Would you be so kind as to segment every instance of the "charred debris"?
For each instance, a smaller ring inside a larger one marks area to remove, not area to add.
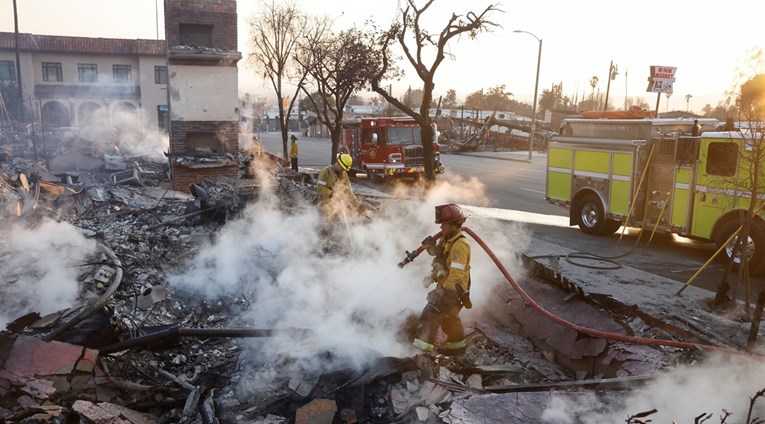
[[[49,221],[69,223],[98,244],[98,255],[86,263],[68,264],[77,268],[80,295],[73,307],[43,316],[25,306],[25,299],[13,299],[8,287],[36,276],[20,276],[27,271],[18,252],[8,253],[7,239],[0,244],[0,263],[19,263],[0,295],[0,308],[14,318],[0,334],[0,422],[114,422],[127,423],[174,422],[327,423],[437,421],[453,397],[485,392],[483,386],[558,380],[566,374],[555,367],[529,368],[477,331],[473,332],[475,355],[481,366],[448,359],[441,367],[428,357],[380,358],[364,371],[348,368],[327,352],[315,358],[328,372],[305,369],[288,355],[276,363],[261,363],[256,354],[242,348],[245,338],[271,338],[277,330],[244,328],[235,313],[249,307],[245,296],[208,303],[173,293],[162,280],[164,271],[181,266],[229,220],[234,219],[247,202],[256,200],[264,177],[275,183],[283,209],[315,201],[315,189],[309,184],[311,176],[294,173],[277,158],[239,154],[240,179],[203,180],[184,193],[170,189],[170,168],[165,160],[123,153],[120,144],[89,141],[73,130],[63,129],[46,133],[45,148],[35,134],[6,132],[0,140],[0,225],[4,233],[14,226],[36,228]],[[311,331],[306,329],[291,329],[286,335],[300,341]],[[260,172],[252,174],[254,159]]]
[[[180,267],[201,248],[200,241],[213,239],[226,222],[235,218],[247,202],[256,201],[265,178],[270,180],[285,210],[316,201],[310,176],[293,172],[278,158],[239,154],[240,179],[205,180],[190,187],[189,194],[171,190],[168,162],[123,153],[119,145],[88,141],[72,131],[64,129],[47,133],[44,150],[30,136],[4,132],[0,140],[0,227],[4,234],[13,226],[36,228],[50,221],[69,223],[98,244],[98,254],[85,263],[68,264],[78,270],[79,297],[72,307],[43,316],[32,310],[10,288],[36,275],[24,275],[28,258],[17,252],[9,253],[7,237],[0,240],[0,265],[15,269],[0,288],[0,310],[14,315],[0,335],[0,422],[219,423],[343,423],[474,422],[479,417],[485,422],[537,422],[547,391],[585,388],[630,388],[649,378],[645,376],[667,364],[694,360],[694,351],[642,349],[590,339],[570,331],[557,334],[558,342],[532,339],[523,335],[530,318],[503,312],[506,305],[521,302],[508,288],[497,296],[497,312],[469,325],[469,351],[459,358],[419,355],[403,358],[379,357],[361,370],[349,366],[330,352],[316,352],[313,363],[321,366],[308,368],[285,353],[278,361],[266,362],[244,344],[251,338],[291,337],[298,345],[312,334],[310,329],[251,329],[237,317],[250,306],[245,295],[209,302],[174,293],[162,278],[166,271]],[[624,324],[631,332],[665,335],[665,330],[653,330],[639,320]],[[504,400],[490,394],[517,393],[510,421]],[[604,312],[591,308],[579,313],[600,319]]]

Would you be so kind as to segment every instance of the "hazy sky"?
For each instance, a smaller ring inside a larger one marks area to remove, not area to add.
[[[765,3],[748,0],[730,0],[725,2],[702,0],[692,3],[672,0],[646,4],[593,0],[565,1],[504,1],[498,4],[505,13],[495,13],[491,19],[501,25],[494,33],[480,35],[476,40],[464,39],[449,45],[456,59],[445,61],[436,73],[436,95],[444,94],[448,88],[456,88],[459,98],[477,90],[503,84],[519,101],[532,102],[539,42],[530,35],[513,33],[514,28],[528,31],[543,39],[539,91],[562,81],[564,94],[573,98],[591,95],[590,78],[595,75],[601,80],[596,90],[605,94],[609,64],[613,59],[620,73],[610,85],[611,105],[622,105],[625,93],[631,97],[641,97],[653,107],[657,94],[645,92],[651,64],[678,67],[670,109],[685,110],[685,95],[691,94],[690,109],[698,111],[707,103],[715,105],[732,85],[734,76],[754,47],[765,47],[765,32],[752,16],[765,16]],[[17,0],[20,32],[79,36],[153,39],[157,37],[157,10],[159,18],[159,38],[163,38],[163,2],[159,0]],[[371,17],[383,25],[393,19],[401,0],[295,0],[300,7],[313,14],[325,14],[336,19],[336,29],[342,29]],[[439,31],[450,14],[484,9],[490,1],[436,0],[431,13],[434,19],[431,31]],[[239,22],[239,48],[245,57],[249,54],[247,20],[257,9],[260,1],[240,0],[238,4]],[[253,71],[240,64],[240,90],[269,94],[269,86],[256,80]],[[0,0],[0,31],[13,31],[12,0]],[[418,89],[418,79],[411,78],[393,86],[397,96],[410,85]],[[666,98],[662,96],[660,111],[665,111]],[[411,69],[404,68],[409,75],[415,75]]]

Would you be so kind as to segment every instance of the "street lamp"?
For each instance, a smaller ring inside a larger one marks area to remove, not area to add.
[[[539,43],[537,63],[536,76],[534,94],[533,105],[531,130],[529,134],[529,154],[528,159],[531,160],[532,158],[533,144],[533,139],[536,128],[536,114],[537,98],[539,78],[539,74],[541,58],[542,46],[542,40],[531,32],[520,30],[515,30],[512,32],[519,33],[525,33],[530,35],[536,39]]]

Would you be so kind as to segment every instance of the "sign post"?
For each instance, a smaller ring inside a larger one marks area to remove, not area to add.
[[[648,77],[648,82],[647,92],[657,92],[657,98],[655,114],[658,117],[659,104],[661,93],[673,93],[673,84],[675,81],[675,73],[677,69],[676,67],[662,66],[650,66],[650,77]]]

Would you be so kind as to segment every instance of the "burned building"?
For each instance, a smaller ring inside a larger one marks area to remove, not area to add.
[[[167,0],[165,4],[169,83],[168,92],[170,111],[170,154],[173,177],[173,189],[187,191],[190,185],[206,179],[214,179],[220,177],[237,178],[239,169],[236,157],[238,150],[238,82],[237,63],[241,58],[241,53],[237,51],[237,17],[235,0],[194,0],[190,1]]]
[[[161,40],[96,38],[30,34],[19,34],[19,59],[22,78],[21,82],[24,107],[29,114],[40,116],[45,127],[83,127],[93,125],[119,126],[120,119],[132,116],[148,128],[164,128],[167,108],[166,99],[167,70],[165,41]],[[16,38],[14,33],[0,32],[0,84],[18,85],[15,57]],[[6,98],[6,107],[13,107]]]

